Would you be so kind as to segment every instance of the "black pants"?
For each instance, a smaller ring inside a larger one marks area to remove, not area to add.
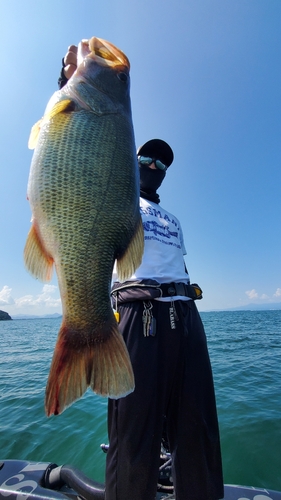
[[[160,451],[164,417],[166,417],[167,435],[173,462],[172,474],[177,500],[217,500],[223,498],[223,485],[219,434],[212,375],[204,329],[194,301],[175,301],[178,318],[175,329],[171,329],[169,313],[170,302],[153,301],[153,315],[156,319],[156,337],[144,337],[143,332],[143,302],[138,301],[124,304],[118,308],[120,315],[120,327],[129,351],[135,376],[136,390],[127,397],[116,400],[109,400],[108,415],[109,450],[107,455],[106,478],[106,500],[154,500],[156,495]]]

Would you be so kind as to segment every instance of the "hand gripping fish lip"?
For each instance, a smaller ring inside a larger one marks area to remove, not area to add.
[[[90,38],[92,39],[87,40],[83,40],[78,44],[77,65],[78,67],[84,61],[87,56],[94,59],[101,65],[114,67],[120,65],[124,65],[130,71],[130,64],[128,59],[124,53],[119,49],[109,42],[103,39],[95,37]]]

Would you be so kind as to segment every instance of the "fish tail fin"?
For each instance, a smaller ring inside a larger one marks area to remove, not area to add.
[[[134,274],[134,271],[140,266],[142,259],[144,247],[144,235],[143,226],[141,218],[140,219],[136,231],[127,248],[125,252],[117,261],[117,271],[118,277],[121,282],[124,281]]]
[[[87,388],[91,387],[93,391],[100,395],[110,397],[115,399],[126,396],[134,390],[134,376],[128,352],[122,336],[118,330],[117,324],[114,318],[110,321],[110,326],[93,339],[81,335],[81,331],[77,332],[63,324],[60,330],[51,366],[46,390],[45,409],[47,416],[60,414],[68,406],[83,395]],[[82,337],[82,343],[78,342]]]
[[[37,230],[35,224],[33,223],[29,232],[25,246],[24,251],[24,259],[25,265],[27,269],[35,278],[39,279],[44,282],[50,281],[52,277],[53,267],[53,258],[48,254],[44,248]]]

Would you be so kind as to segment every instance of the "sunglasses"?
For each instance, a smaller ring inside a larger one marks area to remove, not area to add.
[[[163,163],[160,160],[148,157],[142,156],[138,156],[138,162],[142,165],[150,166],[149,165],[153,164],[151,163],[155,163],[156,167],[161,170],[165,171],[167,170],[167,166]]]

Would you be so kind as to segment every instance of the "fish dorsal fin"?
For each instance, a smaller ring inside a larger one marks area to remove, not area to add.
[[[56,115],[62,112],[71,111],[74,109],[75,105],[74,101],[70,99],[63,99],[55,104],[49,109],[47,108],[44,116],[38,121],[32,127],[28,143],[28,149],[34,149],[37,143],[40,130],[44,124]]]
[[[33,223],[28,235],[24,251],[24,259],[25,265],[28,271],[36,278],[43,282],[50,281],[52,277],[53,267],[53,261],[52,257],[48,254],[44,248],[37,230]]]
[[[42,121],[43,121],[43,118],[42,118],[36,122],[33,126],[29,137],[28,146],[29,149],[34,149],[36,146],[40,130],[40,126]]]

